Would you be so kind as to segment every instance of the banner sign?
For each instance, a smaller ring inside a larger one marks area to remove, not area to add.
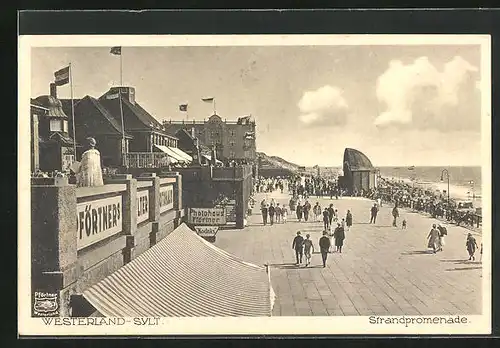
[[[149,190],[143,190],[137,192],[137,224],[138,224],[149,219]]]
[[[86,247],[118,233],[122,231],[122,195],[118,196],[81,203],[77,204],[77,251]]]
[[[225,225],[226,223],[225,208],[189,208],[188,221],[189,223],[197,225]]]
[[[174,189],[173,185],[167,185],[165,186],[161,186],[160,189],[160,213],[162,213],[173,209],[174,206],[173,201],[173,189]]]
[[[215,237],[215,236],[218,231],[219,227],[217,226],[195,226],[196,231],[199,236],[202,237]]]

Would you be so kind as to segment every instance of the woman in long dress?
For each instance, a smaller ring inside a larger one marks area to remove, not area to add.
[[[436,224],[433,224],[431,229],[427,237],[429,239],[428,244],[428,248],[432,248],[434,253],[436,253],[437,250],[439,246],[438,247],[439,239],[439,231],[436,227]]]
[[[345,234],[344,229],[342,226],[338,225],[334,232],[335,245],[336,249],[339,253],[342,253],[342,250],[343,242],[345,238]]]
[[[469,260],[475,260],[475,255],[474,257],[475,252],[478,247],[477,243],[474,237],[473,237],[471,233],[468,233],[467,239],[466,242],[466,247],[469,254]]]
[[[79,168],[77,171],[77,187],[83,187],[100,186],[104,185],[103,182],[100,152],[95,148],[96,144],[96,140],[93,138],[87,138],[88,142],[89,149],[83,153]]]
[[[348,211],[347,209],[346,220],[346,224],[348,231],[352,225],[352,221],[353,219],[352,214],[349,209]]]

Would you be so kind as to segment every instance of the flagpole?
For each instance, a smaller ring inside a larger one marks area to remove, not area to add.
[[[213,110],[215,116],[216,114],[216,105],[215,96],[213,99]]]
[[[120,86],[123,86],[122,71],[122,52],[120,48]],[[120,95],[121,97],[121,94]]]
[[[76,132],[75,121],[74,108],[73,89],[73,81],[72,72],[71,61],[69,64],[69,70],[70,88],[71,108],[73,128],[73,142],[74,154],[75,162],[77,158],[76,145]]]
[[[126,166],[125,159],[126,146],[125,135],[124,122],[123,109],[121,95],[121,87],[122,86],[118,87],[118,93],[120,112],[121,117],[122,143],[122,147],[121,145],[122,151],[122,163],[125,167]]]

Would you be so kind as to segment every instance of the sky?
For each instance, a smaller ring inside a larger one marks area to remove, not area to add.
[[[344,149],[350,146],[366,154],[375,166],[441,166],[481,165],[481,109],[479,84],[480,70],[480,45],[386,46],[338,46],[300,46],[122,47],[122,85],[135,87],[137,101],[158,120],[206,119],[214,112],[211,105],[200,98],[215,97],[217,114],[228,120],[251,114],[256,122],[256,150],[278,156],[300,165],[341,166]],[[111,87],[120,84],[120,57],[109,54],[110,47],[37,48],[32,48],[31,65],[31,97],[48,94],[54,72],[71,62],[73,75],[73,94],[76,99],[87,95],[99,97]],[[57,87],[60,98],[70,98],[69,85]],[[179,112],[179,105],[188,105],[188,113]]]

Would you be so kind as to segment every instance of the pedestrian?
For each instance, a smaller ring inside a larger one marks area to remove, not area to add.
[[[348,231],[352,225],[353,219],[352,214],[349,209],[348,211],[347,209],[346,220],[346,224]]]
[[[474,255],[477,248],[477,243],[475,239],[470,232],[468,234],[466,242],[466,247],[469,254],[469,260],[475,260],[475,256]]]
[[[430,248],[432,248],[434,253],[436,253],[438,249],[439,237],[439,231],[436,227],[436,224],[433,224],[431,229],[427,237],[429,239],[427,247]]]
[[[313,210],[313,212],[315,216],[315,221],[320,221],[320,219],[322,212],[321,205],[320,207],[319,202],[317,202],[314,207]]]
[[[382,207],[382,201],[380,197],[377,199],[378,206],[381,207]]]
[[[402,229],[406,229],[407,227],[407,223],[406,219],[403,219],[402,222]]]
[[[307,199],[303,207],[303,209],[304,221],[307,222],[309,217],[309,212],[310,214],[311,206]]]
[[[323,266],[324,267],[326,267],[326,263],[329,250],[331,245],[330,240],[327,236],[327,231],[324,231],[322,236],[319,241],[320,250],[322,258]]]
[[[270,222],[271,227],[274,223],[275,213],[276,211],[274,206],[272,202],[269,208],[268,207],[268,211]]]
[[[329,212],[326,206],[323,212],[323,216],[324,230],[329,230],[330,226],[329,223]]]
[[[286,205],[285,204],[281,210],[282,214],[282,222],[285,223],[287,222],[288,209]]]
[[[330,204],[328,208],[329,218],[329,227],[331,227],[333,218],[334,216],[335,211],[333,207],[333,204]]]
[[[393,221],[392,225],[393,227],[397,227],[397,219],[399,216],[399,210],[398,212],[397,204],[396,204],[393,209],[392,212],[393,217]]]
[[[276,219],[276,223],[281,223],[282,213],[282,209],[279,204],[279,203],[276,204],[275,213]]]
[[[301,231],[298,231],[293,241],[292,245],[292,249],[295,250],[296,259],[296,263],[297,265],[301,263],[302,263],[303,249],[304,239],[301,235]]]
[[[339,253],[342,253],[342,250],[343,242],[345,238],[345,232],[342,226],[338,225],[334,232],[335,245],[336,249]]]
[[[341,226],[345,231],[346,225],[346,223],[344,218],[342,218],[341,222]]]
[[[312,254],[311,252],[314,252],[314,246],[310,238],[310,234],[306,234],[306,238],[304,241],[304,253],[306,260],[306,266],[310,265]]]
[[[264,204],[261,209],[262,215],[262,222],[264,225],[265,227],[267,224],[267,213],[268,211],[267,204]]]
[[[443,247],[445,244],[445,237],[447,234],[447,229],[442,224],[438,224],[439,236],[439,251],[443,251]]]
[[[376,223],[376,219],[378,212],[378,207],[376,203],[375,202],[371,209],[371,214],[370,223]]]
[[[296,210],[296,215],[299,222],[301,222],[303,213],[303,207],[300,202],[298,202]]]
[[[96,148],[96,140],[92,137],[87,138],[88,146],[88,150],[82,154],[81,162],[76,166],[74,171],[76,175],[77,181],[77,187],[83,187],[102,186],[104,185],[103,181],[101,163],[101,159],[100,152]]]

